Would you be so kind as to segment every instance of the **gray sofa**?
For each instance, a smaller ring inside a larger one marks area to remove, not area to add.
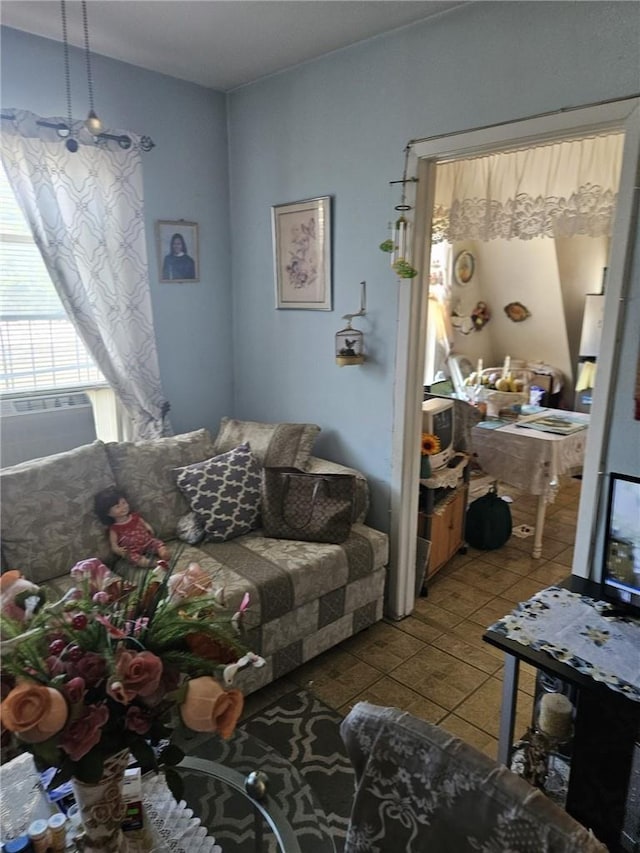
[[[16,569],[35,582],[51,587],[53,594],[67,590],[69,569],[79,560],[95,556],[116,569],[106,533],[93,508],[94,494],[114,484],[124,491],[132,507],[144,517],[175,552],[180,544],[179,568],[194,560],[216,577],[216,585],[224,586],[229,606],[235,609],[247,591],[251,602],[244,621],[248,630],[247,645],[266,659],[266,666],[243,671],[241,689],[249,694],[380,619],[388,555],[388,536],[363,524],[368,505],[367,480],[355,470],[310,456],[319,427],[307,424],[264,424],[223,419],[217,438],[206,430],[144,442],[105,443],[98,441],[76,449],[3,469],[0,473],[2,556],[3,569]],[[176,526],[191,510],[176,484],[175,469],[222,454],[246,440],[262,465],[291,465],[313,471],[352,473],[357,477],[357,495],[351,536],[341,545],[269,539],[258,529],[224,542],[201,542],[195,545],[176,542]]]

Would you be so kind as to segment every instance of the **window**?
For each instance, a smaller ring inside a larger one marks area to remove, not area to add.
[[[48,273],[30,230],[7,179],[4,167],[0,166],[0,392],[28,393],[42,390],[93,386],[105,383],[104,377],[95,365],[68,318]]]

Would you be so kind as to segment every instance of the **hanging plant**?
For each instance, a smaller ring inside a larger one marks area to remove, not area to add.
[[[406,202],[406,195],[405,188],[407,183],[418,181],[414,177],[407,179],[407,169],[410,146],[406,146],[405,151],[405,158],[403,176],[402,181],[392,181],[391,183],[398,183],[402,184],[401,202],[393,208],[399,214],[391,226],[391,237],[379,244],[380,250],[391,255],[391,267],[399,278],[413,278],[418,275],[418,271],[410,264],[410,254],[409,223],[405,217],[404,213],[412,209]]]
[[[399,259],[391,266],[400,278],[413,278],[418,275],[418,271],[414,268],[404,259]]]

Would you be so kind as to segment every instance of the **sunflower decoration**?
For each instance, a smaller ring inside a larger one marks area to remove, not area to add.
[[[422,433],[421,450],[421,456],[430,456],[440,452],[441,447],[439,438],[433,434],[424,432]]]

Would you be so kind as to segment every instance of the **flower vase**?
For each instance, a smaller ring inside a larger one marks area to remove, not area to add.
[[[72,783],[85,834],[85,841],[83,849],[86,853],[126,853],[128,846],[121,828],[126,809],[122,795],[125,770],[129,760],[129,750],[123,750],[105,759],[102,778],[96,784],[88,784],[73,778]]]
[[[430,457],[427,455],[421,455],[420,478],[423,479],[428,479],[431,475],[432,471]]]

